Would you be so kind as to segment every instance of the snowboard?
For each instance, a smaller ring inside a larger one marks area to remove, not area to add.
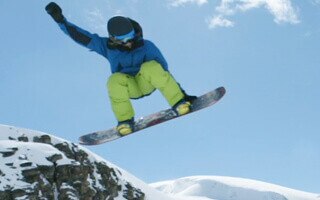
[[[134,122],[134,129],[132,133],[128,134],[129,135],[149,127],[180,117],[185,116],[185,115],[178,116],[172,109],[167,109],[155,113],[148,116],[142,117],[138,119]],[[118,132],[115,126],[114,128],[107,130],[98,131],[88,134],[81,136],[79,139],[80,144],[87,145],[96,145],[100,144],[121,138],[128,135],[121,136]],[[191,112],[187,113],[186,115],[197,111],[210,106],[214,104],[220,100],[224,95],[226,91],[224,87],[220,87],[203,95],[194,100],[191,105]]]

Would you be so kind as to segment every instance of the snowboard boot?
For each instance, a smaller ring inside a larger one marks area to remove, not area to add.
[[[118,124],[116,128],[120,135],[124,136],[129,134],[133,132],[134,124],[134,118],[132,118],[132,119],[120,122],[118,122]]]
[[[188,113],[191,111],[191,104],[190,102],[185,100],[186,99],[183,99],[181,100],[175,104],[172,108],[174,111],[178,116],[187,114]]]

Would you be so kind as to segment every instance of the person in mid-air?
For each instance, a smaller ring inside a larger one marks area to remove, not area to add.
[[[61,29],[76,42],[105,57],[110,62],[112,74],[107,81],[107,87],[112,109],[118,122],[117,129],[122,136],[133,132],[134,118],[134,111],[130,99],[138,99],[150,94],[158,88],[177,115],[184,115],[191,111],[191,103],[197,97],[188,95],[185,92],[175,80],[168,70],[168,64],[160,51],[151,41],[143,39],[143,34],[141,26],[135,21],[129,18],[121,16],[117,16],[113,17],[108,21],[107,26],[109,37],[101,37],[96,34],[92,34],[71,23],[63,16],[61,7],[52,1],[45,8],[47,12],[58,24]]]

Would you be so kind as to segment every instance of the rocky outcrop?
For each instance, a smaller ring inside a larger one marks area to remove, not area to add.
[[[50,200],[57,199],[66,200],[70,199],[91,200],[109,200],[118,199],[141,200],[145,199],[145,194],[139,189],[135,187],[130,183],[122,179],[120,171],[115,168],[111,167],[105,162],[96,158],[76,144],[58,140],[54,137],[54,142],[50,135],[32,135],[22,134],[17,137],[11,136],[6,140],[0,140],[0,156],[1,160],[0,169],[0,200],[23,199],[46,199]]]

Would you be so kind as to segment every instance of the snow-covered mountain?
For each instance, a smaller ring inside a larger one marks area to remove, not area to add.
[[[147,199],[164,200],[171,199],[130,174],[111,163],[105,160],[81,146],[53,136],[45,133],[24,129],[0,125],[0,200],[48,199],[71,200],[81,199],[85,200],[94,199],[108,199],[112,200],[133,199],[139,200]]]
[[[286,200],[320,200],[320,195],[298,191],[266,183],[245,179],[226,177],[213,177],[208,176],[188,177],[175,180],[156,183],[148,185],[124,170],[107,161],[78,144],[72,143],[45,133],[24,129],[2,125],[0,125],[0,200],[9,200],[14,199],[18,200],[31,199],[60,199],[65,200],[72,199],[97,200],[108,199],[120,200],[124,199],[147,200]]]

